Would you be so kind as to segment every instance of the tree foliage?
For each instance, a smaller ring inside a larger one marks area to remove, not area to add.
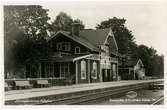
[[[135,58],[139,59],[139,58],[143,61],[146,71],[146,75],[149,76],[163,76],[163,65],[164,67],[163,61],[163,57],[158,55],[157,56],[157,52],[154,48],[150,47],[150,48],[144,45],[137,45],[134,40],[135,40],[134,36],[133,36],[131,31],[125,26],[126,20],[124,19],[122,19],[114,17],[107,20],[102,21],[99,25],[98,23],[96,27],[98,29],[102,29],[111,27],[117,42],[119,50],[119,53],[123,54],[125,56],[125,60],[128,57]]]
[[[158,55],[156,50],[152,47],[148,47],[144,45],[139,45],[136,51],[134,52],[136,52],[135,57],[140,58],[143,62],[146,69],[146,75],[149,76],[163,76],[164,72],[163,74],[164,61],[163,56]]]
[[[148,47],[144,45],[139,45],[136,51],[136,57],[141,59],[143,62],[146,69],[146,74],[147,76],[151,76],[153,74],[154,62],[156,54],[156,50],[151,47],[151,48]]]
[[[81,29],[85,29],[83,28],[85,27],[83,23],[80,19],[75,19],[74,21],[71,17],[71,16],[64,12],[60,12],[56,17],[55,19],[51,24],[51,33],[55,33],[60,30],[71,32],[72,24],[73,23],[80,23],[81,25]]]
[[[5,23],[6,21],[9,25],[14,24],[15,25],[24,32],[27,36],[27,37],[31,38],[35,40],[42,39],[48,37],[47,31],[49,26],[48,21],[50,18],[48,16],[47,12],[48,10],[42,8],[42,6],[36,5],[28,5],[26,6],[4,6],[4,13]],[[4,25],[7,26],[9,26],[8,25]]]
[[[47,54],[45,49],[47,48],[46,39],[48,36],[47,32],[49,24],[48,23],[49,18],[47,14],[47,10],[42,8],[42,6],[35,5],[31,6],[18,6],[15,5],[11,6],[4,6],[4,42],[5,66],[5,71],[13,71],[17,70],[18,66],[23,65],[26,61],[28,59],[36,59]]]
[[[127,29],[126,25],[125,27],[126,20],[124,19],[120,19],[116,17],[112,17],[114,18],[110,18],[107,20],[102,21],[99,25],[98,23],[96,27],[98,29],[110,28],[111,26],[114,35],[116,39],[118,45],[119,51],[119,53],[124,54],[126,55],[131,54],[132,49],[134,49],[138,46],[135,43],[134,38],[135,40],[134,36],[133,36],[131,31]]]
[[[5,68],[5,72],[10,71],[17,71],[17,69],[21,67],[20,66],[24,65],[27,59],[31,59],[32,61],[44,57],[48,56],[49,50],[46,40],[49,37],[48,32],[52,34],[53,33],[55,33],[60,30],[69,31],[71,31],[72,23],[80,23],[81,25],[80,29],[82,30],[85,27],[83,23],[80,19],[74,19],[69,15],[63,12],[60,12],[56,17],[54,21],[50,24],[48,22],[49,18],[47,13],[48,9],[43,9],[43,7],[38,5],[34,5],[18,6],[14,5],[12,6],[4,6],[4,38]],[[126,21],[127,20],[114,17],[107,20],[102,21],[100,24],[97,24],[96,28],[99,29],[107,28],[111,27],[112,29],[118,45],[119,51],[121,54],[137,58],[141,58],[145,66],[147,75],[151,75],[156,72],[163,68],[163,56],[159,56],[156,54],[156,50],[152,48],[150,48],[144,45],[139,45],[139,46],[135,43],[135,39],[130,30],[125,26]],[[156,70],[155,69],[156,67],[160,68]]]

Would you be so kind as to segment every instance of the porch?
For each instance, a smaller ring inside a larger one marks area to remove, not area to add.
[[[9,78],[5,79],[5,83],[6,82],[14,88],[12,89],[16,89],[16,85],[15,83],[19,81],[21,83],[20,81],[24,82],[28,81],[27,82],[31,84],[33,88],[37,88],[37,82],[40,81],[46,82],[46,81],[53,86],[60,86],[76,84],[81,83],[87,83],[100,82],[100,80],[99,80],[101,76],[100,73],[100,63],[98,57],[97,59],[98,56],[91,54],[87,55],[83,55],[71,56],[53,57],[48,59],[41,59],[37,61],[34,62],[28,61],[25,66],[25,72],[21,74],[23,76],[21,77],[17,77]]]
[[[136,76],[135,71],[133,67],[125,67],[123,68],[119,67],[118,72],[119,70],[119,75],[121,78],[121,80],[135,80],[136,78]]]

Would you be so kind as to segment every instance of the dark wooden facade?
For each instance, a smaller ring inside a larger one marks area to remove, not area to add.
[[[120,61],[119,68],[119,75],[120,75],[122,80],[135,80],[144,79],[145,77],[145,69],[143,64],[141,60],[139,59],[128,59],[127,61],[123,63],[121,62]]]
[[[49,44],[52,51],[52,52],[49,58],[42,59],[33,64],[31,63],[27,63],[26,68],[26,73],[25,77],[28,78],[49,78],[67,80],[71,80],[73,84],[84,83],[104,82],[109,81],[113,81],[117,80],[118,76],[118,58],[117,56],[118,50],[115,39],[111,32],[113,31],[109,30],[107,36],[103,36],[105,41],[101,44],[96,45],[89,43],[89,41],[84,39],[79,36],[73,36],[69,33],[68,33],[61,31],[59,32],[50,39],[48,41]],[[35,67],[33,71],[33,65],[36,65],[36,69],[35,71]]]

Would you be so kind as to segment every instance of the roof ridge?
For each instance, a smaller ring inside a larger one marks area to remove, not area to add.
[[[90,44],[93,46],[96,46],[94,47],[99,48],[97,46],[90,42],[87,38],[80,36],[75,36],[74,34],[74,37],[78,39],[79,38],[85,40]]]
[[[85,31],[93,31],[106,30],[111,28],[104,28],[102,29],[86,29],[80,30],[80,32]]]

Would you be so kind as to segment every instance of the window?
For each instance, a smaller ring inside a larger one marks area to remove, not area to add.
[[[86,79],[86,63],[83,59],[81,62],[81,79]]]
[[[57,44],[57,48],[56,46],[57,50],[70,51],[71,49],[71,43],[69,42],[58,42]]]
[[[108,76],[106,68],[105,71],[105,76],[107,79]]]
[[[46,63],[45,66],[45,78],[53,77],[54,72],[54,68],[52,67],[55,66],[51,63]]]
[[[60,76],[61,78],[65,78],[66,76],[70,74],[69,71],[69,64],[67,63],[64,63],[60,64]]]
[[[50,46],[52,49],[53,45],[53,42],[50,42]]]
[[[75,52],[76,54],[80,53],[80,47],[75,47]]]
[[[106,48],[105,46],[106,56],[109,56],[109,47],[107,45]]]
[[[30,78],[31,73],[31,69],[30,64],[26,64],[26,78]]]
[[[97,63],[95,62],[93,62],[93,66],[92,73],[91,75],[93,79],[97,79]]]
[[[62,43],[62,50],[65,50],[66,48],[66,47],[65,43]]]
[[[38,76],[38,64],[32,64],[31,67],[31,74],[30,78],[37,78]]]
[[[50,66],[49,70],[50,68],[50,72],[49,77],[53,77],[54,71],[54,65],[52,63],[48,66]]]
[[[54,63],[54,77],[55,77],[59,78],[60,76],[60,68],[59,70],[60,66],[59,63]]]
[[[62,50],[62,44],[61,43],[57,43],[57,48],[56,46],[57,50]]]
[[[65,51],[70,51],[71,50],[71,46],[70,42],[66,42],[64,43],[65,47]]]
[[[49,75],[49,64],[45,64],[45,77],[46,79]]]
[[[113,78],[116,78],[116,64],[113,64],[112,66],[113,74]]]

